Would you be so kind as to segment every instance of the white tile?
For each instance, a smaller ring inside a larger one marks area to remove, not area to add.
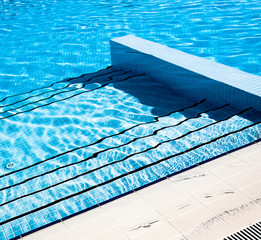
[[[125,198],[116,200],[115,202],[102,206],[102,207],[107,214],[112,218],[115,223],[123,229],[130,228],[134,224],[141,224],[152,221],[157,220],[160,216],[160,214],[153,208],[143,199],[136,194],[132,195],[130,195]]]
[[[149,211],[144,211],[143,213],[142,209],[140,209],[138,214],[135,210],[134,212],[135,216],[129,217],[128,216],[123,219],[122,221],[117,223],[123,231],[124,230],[129,229],[134,227],[138,225],[143,225],[152,222],[157,221],[161,216],[158,212],[153,209]]]
[[[123,233],[119,227],[112,227],[114,228],[107,229],[103,231],[102,230],[93,235],[90,236],[85,239],[88,240],[128,240],[129,238]]]
[[[205,222],[196,227],[185,235],[186,239],[189,240],[217,240],[233,232],[233,228],[221,219],[222,218],[216,217],[214,217],[209,219]]]
[[[231,153],[229,154],[232,156],[238,158],[238,159],[243,161],[247,161],[248,158],[254,155],[256,155],[256,153],[261,153],[261,145],[259,144],[254,144],[247,147],[243,148],[242,148],[238,150]]]
[[[54,224],[54,225],[47,228],[45,228],[34,233],[23,238],[25,240],[75,240],[72,236],[68,229],[66,227],[61,221],[60,223]]]
[[[254,202],[259,205],[261,206],[261,198],[257,198],[259,199],[255,199]]]
[[[252,167],[249,165],[243,162],[233,159],[229,164],[227,163],[223,165],[220,164],[219,166],[211,169],[209,171],[216,176],[221,179],[228,178],[230,177],[246,171],[247,170],[251,170]]]
[[[189,195],[184,195],[172,201],[168,201],[162,202],[162,203],[157,209],[157,211],[165,217],[179,216],[180,215],[184,214],[194,208],[200,207],[202,204],[193,197]]]
[[[241,160],[245,162],[245,163],[250,165],[251,166],[255,166],[256,164],[260,164],[261,162],[261,151],[252,151],[251,154],[247,155],[246,157],[242,157]]]
[[[249,198],[242,194],[238,192],[234,192],[233,194],[226,194],[226,195],[222,197],[212,201],[205,204],[209,209],[217,214],[221,213],[221,212],[229,210],[245,203],[249,201]]]
[[[224,181],[228,183],[234,187],[238,189],[245,187],[252,184],[256,182],[260,179],[260,172],[259,172],[254,169],[249,169],[251,170],[246,169],[246,171],[240,173],[227,178],[224,178]]]
[[[176,229],[163,218],[161,218],[156,221],[142,225],[137,225],[133,228],[129,229],[125,232],[127,236],[131,239],[136,240],[144,240],[148,239],[155,240],[161,239],[164,240],[170,240],[174,237],[178,237],[182,236]]]
[[[200,207],[194,207],[189,210],[191,211],[186,211],[185,213],[180,215],[170,214],[166,216],[166,219],[179,231],[183,234],[185,234],[190,231],[197,226],[211,218],[215,216],[216,215],[212,212],[206,207],[202,205],[198,206]]]
[[[163,214],[165,213],[161,211],[166,208],[172,207],[175,201],[183,197],[188,196],[189,196],[187,192],[184,191],[178,187],[171,181],[165,180],[167,181],[161,182],[163,183],[156,184],[150,188],[139,191],[136,193],[140,196],[147,202],[155,209],[161,213]]]
[[[200,189],[199,189],[196,191],[191,192],[191,195],[195,197],[197,199],[202,203],[204,204],[208,204],[208,203],[224,197],[225,196],[234,194],[234,193],[238,191],[233,187],[226,183],[220,180],[216,183],[211,185],[206,184],[205,186]]]
[[[211,185],[207,185],[203,188],[197,191],[192,192],[191,195],[193,196],[211,211],[217,214],[235,207],[250,201],[251,199],[237,190],[237,189],[227,183],[221,181],[219,182]]]
[[[200,167],[196,167],[192,169],[184,172],[180,174],[174,176],[169,179],[174,182],[176,186],[177,186],[184,191],[190,193],[199,189],[207,185],[215,184],[215,183],[220,181],[220,179],[208,171],[206,171]]]
[[[219,218],[220,217],[231,226],[235,230],[233,231],[237,231],[258,221],[260,221],[261,211],[261,206],[258,204],[254,202],[250,202],[245,204],[244,204],[237,207],[228,211],[226,211],[221,214],[219,214]]]
[[[182,236],[171,238],[171,240],[187,240],[187,238],[186,237],[182,235]]]
[[[91,211],[87,212],[72,218],[64,221],[64,223],[76,240],[82,240],[90,238],[90,237],[95,235],[100,232],[101,232],[117,227],[110,217],[110,216],[105,213],[102,209],[98,208]]]
[[[254,183],[241,188],[239,188],[239,191],[244,194],[248,196],[248,197],[254,199],[252,200],[259,198],[261,198],[261,180],[259,181],[258,181]]]

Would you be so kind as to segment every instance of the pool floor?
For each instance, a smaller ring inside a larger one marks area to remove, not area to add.
[[[204,99],[194,102],[172,92],[168,87],[164,86],[145,75],[108,67],[97,72],[86,74],[76,78],[72,78],[21,94],[10,96],[0,100],[1,141],[0,148],[1,163],[0,174],[1,185],[0,194],[0,239],[14,239],[35,230],[105,203],[189,168],[260,139],[261,114],[253,109],[249,108],[234,109],[226,103],[214,106]]]

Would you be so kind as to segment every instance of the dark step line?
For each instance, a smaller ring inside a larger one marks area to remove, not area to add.
[[[92,74],[98,73],[105,70],[112,68],[112,66],[109,66],[104,69],[101,69],[95,72],[91,73],[86,73],[81,75],[77,77],[74,77],[70,78],[60,81],[61,82],[66,82],[81,78],[87,75]],[[122,70],[114,70],[117,71],[124,71]]]
[[[34,95],[28,97],[12,103],[10,104],[4,105],[0,105],[0,108],[2,108],[14,105],[21,102],[25,101],[31,98],[40,96],[45,94],[48,93],[56,91],[65,89],[73,84],[74,83],[69,83],[67,84],[66,85],[66,86],[56,89],[55,89],[41,93]],[[108,74],[110,74],[115,72],[119,72],[122,70],[115,70],[107,73],[92,77],[85,81],[79,83],[84,83],[88,82],[92,80],[97,77],[106,76]],[[16,109],[15,107],[14,109],[10,109],[3,112],[0,112],[0,113],[4,113],[8,111]],[[25,105],[21,106],[20,108],[24,106],[27,106]],[[85,86],[87,84],[83,85]],[[79,88],[80,89],[83,87]]]
[[[187,109],[195,107],[201,104],[207,100],[204,99],[199,102],[190,106],[177,110],[172,111],[165,115],[157,116],[159,117],[154,117],[154,119],[153,121],[137,124],[129,128],[123,130],[115,134],[110,135],[102,138],[92,143],[82,146],[72,149],[56,155],[48,158],[41,161],[25,167],[20,169],[18,169],[9,173],[3,174],[5,175],[0,176],[0,179],[7,176],[29,168],[32,167],[36,166],[42,163],[56,158],[72,152],[78,150],[86,148],[102,142],[104,140],[108,138],[120,135],[128,131],[137,127],[142,126],[156,122],[158,122],[160,118],[163,118],[171,115],[174,113],[183,111]]]
[[[25,183],[38,177],[41,177],[45,175],[49,174],[58,170],[84,162],[97,157],[99,154],[110,150],[125,146],[138,140],[157,135],[158,132],[165,129],[178,126],[187,121],[193,119],[197,119],[202,113],[206,113],[212,111],[213,111],[224,108],[225,107],[229,105],[227,104],[223,105],[223,106],[205,111],[200,113],[198,113],[196,117],[192,117],[179,122],[179,123],[171,125],[165,126],[156,130],[154,130],[152,134],[147,135],[140,137],[135,138],[126,143],[116,146],[105,149],[97,152],[93,154],[89,157],[81,160],[77,162],[71,163],[67,165],[62,166],[41,174],[40,175],[36,175],[25,180],[21,182],[10,185],[0,189],[0,191],[1,191],[20,185]],[[216,123],[222,122],[224,120],[221,120],[219,121],[207,126],[210,126]],[[242,114],[245,110],[233,115]],[[200,130],[201,129],[197,129],[193,131]],[[233,116],[232,114],[228,119]],[[140,154],[138,153],[137,153],[133,155]],[[1,203],[0,206],[2,206]]]
[[[54,94],[50,96],[36,101],[30,102],[21,106],[14,108],[8,109],[4,111],[0,112],[0,114],[2,114],[11,111],[16,110],[29,105],[33,104],[50,99],[55,96],[61,94],[69,92],[77,91],[83,89],[88,83],[84,84],[83,85],[83,86],[79,88],[69,90],[65,91],[62,91]],[[71,85],[72,84],[68,84],[66,87],[58,89],[45,92],[38,95],[35,95],[27,98],[26,100],[30,98],[39,96],[45,94],[45,93],[54,92],[54,91],[66,89],[67,87]],[[124,74],[116,75],[111,77],[115,77],[123,75],[129,72],[125,72]],[[107,81],[102,81],[98,82],[95,82],[99,84],[100,83],[109,82]],[[12,105],[16,104],[16,103],[24,101],[24,99],[13,104],[10,105]],[[111,73],[106,73],[109,74],[114,72],[109,72]],[[100,76],[102,76],[101,74]]]
[[[16,110],[29,105],[44,101],[52,98],[57,95],[70,92],[77,91],[83,89],[84,89],[84,87],[89,83],[86,83],[82,85],[83,86],[79,88],[75,88],[70,90],[61,91],[51,95],[51,96],[41,99],[40,99],[36,101],[30,102],[18,107],[9,109],[4,111],[0,112],[0,114],[6,113],[7,112]],[[124,74],[120,74],[113,76],[107,78],[110,78],[110,80],[112,80],[111,78],[116,77],[124,75],[128,73],[130,73],[130,71],[126,72],[122,73]],[[98,84],[101,83],[108,82],[108,80],[104,81],[97,82]],[[58,91],[56,90],[51,90],[54,91]],[[66,85],[68,86],[71,84]],[[111,71],[110,73],[112,73]]]
[[[210,126],[214,125],[227,120],[237,115],[242,114],[247,111],[251,109],[252,108],[248,108],[236,114],[232,115],[225,119],[218,121],[220,122],[215,122],[198,129],[191,131],[188,132],[176,138],[163,141],[159,143],[153,147],[147,149],[136,153],[131,154],[120,160],[118,160],[114,162],[109,163],[99,167],[80,174],[76,175],[73,177],[60,182],[42,189],[36,191],[25,195],[23,196],[19,196],[18,198],[10,200],[10,201],[0,204],[0,207],[15,201],[22,198],[35,194],[59,185],[85,175],[101,169],[110,165],[116,164],[116,163],[125,161],[127,159],[133,156],[146,152],[150,150],[155,149],[159,146],[165,143],[181,139],[186,136],[192,133],[198,132],[199,131]],[[53,171],[48,172],[26,180],[15,185],[10,186],[0,190],[4,190],[24,183],[29,181],[33,179],[56,171],[58,169],[54,169]],[[90,157],[88,158],[76,163],[77,164],[81,162],[87,161],[94,157]],[[75,163],[61,167],[62,168],[67,167],[71,165],[74,165]]]
[[[65,98],[55,101],[45,104],[38,106],[28,110],[22,111],[6,117],[0,118],[0,120],[4,120],[17,115],[32,111],[38,108],[44,107],[50,105],[54,103],[61,102],[63,101],[79,95],[90,92],[97,90],[106,86],[111,83],[114,83],[123,81],[128,80],[128,78],[126,79],[120,80],[112,82],[107,82],[109,83],[104,84],[99,87],[89,90],[84,91],[73,95],[69,97]],[[55,95],[62,94],[60,93],[56,93],[58,94],[53,94],[51,97],[44,99],[45,100],[50,98],[54,96]],[[74,90],[69,90],[71,91],[75,91],[79,89],[72,89]],[[35,103],[43,100],[38,100],[40,101],[33,102]],[[120,76],[120,75],[116,75],[118,76],[113,76],[115,77]],[[123,75],[127,73],[126,71],[122,76]],[[138,76],[142,76],[140,75],[135,75]],[[111,77],[107,77],[110,78],[112,81]],[[144,75],[143,73],[142,75]]]
[[[252,124],[237,130],[220,136],[209,141],[205,143],[200,144],[184,151],[167,157],[161,159],[147,165],[141,167],[129,172],[116,177],[104,182],[88,188],[88,189],[83,190],[78,192],[54,201],[48,204],[42,206],[35,209],[30,210],[30,211],[11,218],[4,221],[0,223],[0,227],[1,226],[12,221],[16,220],[20,218],[31,214],[49,207],[53,205],[63,201],[79,195],[85,193],[94,189],[110,183],[127,176],[153,166],[157,164],[172,158],[183,154],[194,150],[201,147],[209,144],[223,138],[238,132],[244,131],[244,130],[259,124],[261,123],[261,120],[260,122],[254,123]]]
[[[67,79],[66,81],[64,80],[53,83],[52,84],[47,86],[34,89],[31,90],[27,92],[22,93],[9,96],[6,97],[1,100],[0,101],[1,102],[5,101],[6,99],[10,99],[9,98],[18,96],[31,93],[34,91],[43,89],[52,87],[53,86],[58,83],[62,83],[66,82],[79,78],[84,77],[86,75],[91,74],[89,73],[85,74],[80,75],[82,76]],[[93,73],[99,73],[99,72],[110,68],[113,66],[109,66],[105,69],[101,69],[96,72]]]
[[[232,115],[218,122],[215,122],[198,129],[191,131],[187,132],[187,133],[173,139],[166,140],[159,143],[152,147],[136,153],[133,153],[127,156],[120,160],[119,160],[109,163],[103,165],[85,172],[74,176],[75,177],[67,178],[67,179],[47,187],[27,194],[11,200],[7,202],[0,204],[0,207],[15,201],[19,199],[33,195],[44,191],[53,187],[55,187],[64,183],[78,178],[96,171],[106,167],[117,163],[122,162],[136,155],[155,149],[161,145],[163,144],[181,139],[193,133],[198,132],[203,129],[204,129],[213,125],[220,124],[218,123],[226,121],[229,119],[237,115],[239,115],[245,113],[245,112],[250,110],[252,108],[248,108],[238,113],[239,114]],[[33,179],[28,179],[16,185],[19,185],[29,181]],[[88,159],[86,159],[86,161],[90,159],[91,157]],[[15,185],[8,187],[9,188],[14,186]],[[50,173],[49,171],[47,174]],[[39,177],[42,176],[41,174]],[[0,189],[3,190],[5,189]]]

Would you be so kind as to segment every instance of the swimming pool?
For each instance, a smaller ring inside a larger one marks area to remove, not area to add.
[[[205,57],[260,75],[260,50],[259,36],[260,20],[258,16],[260,4],[257,0],[238,3],[218,1],[209,4],[205,1],[178,1],[174,3],[167,1],[128,2],[114,1],[108,2],[80,1],[36,1],[3,1],[1,5],[1,23],[0,33],[3,40],[0,53],[1,64],[0,69],[0,119],[1,123],[0,164],[0,239],[12,239],[65,218],[100,205],[171,175],[254,141],[260,138],[261,114],[253,109],[239,107],[235,109],[225,103],[213,106],[204,99],[195,102],[173,93],[165,86],[142,74],[121,71],[111,67],[102,69],[109,65],[109,38],[132,33]],[[233,11],[232,17],[227,15],[228,10]],[[87,72],[94,72],[76,77]]]

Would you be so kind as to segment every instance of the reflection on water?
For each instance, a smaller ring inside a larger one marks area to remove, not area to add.
[[[260,59],[261,50],[260,31],[261,25],[260,10],[261,4],[259,0],[236,1],[216,0],[210,2],[206,0],[179,0],[175,1],[163,0],[135,1],[131,0],[125,1],[119,0],[103,1],[67,0],[63,1],[49,0],[40,1],[2,0],[0,4],[0,36],[1,40],[0,51],[0,95],[4,96],[25,91],[42,85],[61,80],[67,77],[77,76],[83,73],[95,71],[104,67],[110,63],[109,45],[109,39],[128,34],[133,34],[151,40],[200,56],[204,57],[256,74],[261,74]]]

